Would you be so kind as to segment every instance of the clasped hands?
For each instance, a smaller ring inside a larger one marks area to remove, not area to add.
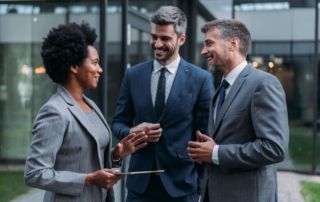
[[[199,130],[196,132],[197,140],[198,141],[189,141],[188,143],[189,147],[187,149],[189,155],[192,161],[197,162],[212,162],[212,153],[213,149],[216,144],[214,140],[206,135],[201,133]]]

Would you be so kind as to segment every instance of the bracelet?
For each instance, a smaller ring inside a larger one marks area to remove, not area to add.
[[[115,160],[114,158],[113,161],[114,162],[118,162],[122,159],[120,158]]]

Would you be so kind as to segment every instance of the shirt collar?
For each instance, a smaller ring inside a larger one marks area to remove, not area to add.
[[[232,86],[234,82],[238,76],[241,72],[247,65],[248,64],[246,60],[242,62],[237,66],[229,73],[225,79],[226,79],[230,86]],[[224,79],[223,77],[222,81]]]
[[[173,61],[169,64],[165,66],[167,69],[171,74],[175,74],[176,70],[177,71],[180,61],[180,57],[178,54],[178,57]],[[164,66],[157,61],[157,60],[154,60],[153,67],[154,65],[154,73],[156,73]]]

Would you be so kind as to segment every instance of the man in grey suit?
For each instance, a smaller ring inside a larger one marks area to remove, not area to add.
[[[288,142],[288,121],[284,90],[277,78],[270,74],[256,69],[245,60],[251,43],[251,36],[244,24],[235,20],[217,20],[206,23],[200,30],[205,34],[204,47],[201,54],[206,57],[210,70],[221,72],[223,76],[222,83],[215,94],[211,103],[207,136],[197,131],[197,142],[189,142],[188,152],[191,159],[195,162],[204,162],[204,174],[202,182],[201,201],[209,202],[271,202],[278,201],[277,186],[277,172],[276,163],[283,161],[287,150]]]

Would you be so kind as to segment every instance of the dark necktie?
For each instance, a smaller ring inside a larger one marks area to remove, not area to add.
[[[229,85],[229,84],[224,78],[220,87],[219,94],[219,99],[218,104],[216,110],[216,116],[215,120],[217,120],[219,113],[223,104],[225,99],[225,95],[226,89]]]
[[[158,118],[159,119],[164,108],[165,104],[165,96],[166,84],[166,80],[165,73],[167,69],[165,68],[167,67],[163,67],[160,71],[161,71],[160,78],[159,76],[158,86],[155,103],[155,111]]]

